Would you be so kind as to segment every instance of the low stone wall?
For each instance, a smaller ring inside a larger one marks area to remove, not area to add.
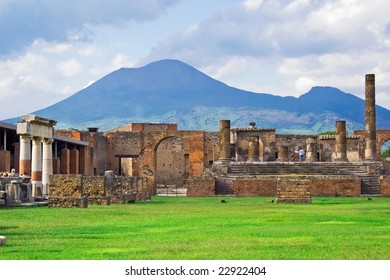
[[[206,197],[215,196],[215,180],[216,179],[212,178],[194,177],[187,180],[186,179],[187,192],[187,196],[190,197]]]
[[[88,198],[86,197],[55,197],[53,196],[48,198],[48,207],[55,208],[87,208],[88,206]]]
[[[385,197],[390,197],[390,177],[384,177],[384,178],[380,180],[381,195]]]
[[[147,193],[147,178],[143,177],[127,177],[107,178],[103,176],[64,175],[50,175],[49,192],[49,199],[48,203],[49,207],[85,207],[82,201],[85,197],[87,200],[87,204],[108,205],[112,203],[124,203],[150,199],[151,194]]]
[[[311,199],[310,186],[310,179],[288,178],[284,178],[282,179],[278,179],[277,184],[277,198],[276,203],[285,203],[309,204],[313,201]]]
[[[85,176],[79,175],[49,175],[49,197],[83,197],[83,177]]]
[[[250,179],[242,178],[238,178],[233,181],[233,187],[235,196],[242,197],[254,197],[258,196],[263,197],[267,197],[276,196],[277,192],[277,177],[271,177],[256,178]]]

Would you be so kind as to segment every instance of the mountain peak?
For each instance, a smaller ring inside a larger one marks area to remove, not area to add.
[[[254,121],[261,127],[272,127],[284,132],[288,131],[314,133],[334,128],[334,120],[338,118],[344,118],[356,129],[364,128],[364,101],[357,97],[343,92],[336,88],[320,86],[313,87],[310,91],[297,98],[293,97],[285,98],[268,94],[250,92],[231,87],[210,77],[191,66],[181,61],[173,59],[163,59],[138,68],[122,68],[107,75],[81,91],[62,101],[34,113],[58,121],[58,126],[84,129],[89,126],[99,126],[101,130],[110,129],[132,122],[168,122],[177,123],[181,129],[218,130],[219,119],[230,119],[233,126],[239,127],[246,126],[249,122]],[[387,124],[390,117],[390,110],[377,110],[377,126],[382,127]]]

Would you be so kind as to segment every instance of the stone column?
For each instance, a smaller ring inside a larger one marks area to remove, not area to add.
[[[347,161],[347,147],[346,128],[346,122],[344,121],[336,121],[336,154],[335,161]]]
[[[230,161],[231,158],[230,153],[230,120],[221,120],[220,123],[220,155],[219,160],[222,161]]]
[[[73,174],[77,174],[81,173],[79,171],[80,160],[79,162],[80,155],[79,151],[76,149],[72,149],[70,152],[70,173]]]
[[[61,150],[60,167],[60,173],[63,174],[70,174],[70,151],[68,148],[64,148]]]
[[[259,137],[257,136],[250,136],[249,139],[249,146],[248,157],[248,161],[253,162],[258,162],[259,160],[259,140],[258,142]]]
[[[317,138],[313,137],[310,137],[306,139],[306,157],[305,161],[310,162],[314,162],[318,161],[317,156]]]
[[[285,146],[280,145],[279,147],[278,145],[278,156],[277,161],[280,162],[287,162],[288,160],[288,148],[289,147]]]
[[[49,176],[53,174],[53,166],[52,145],[53,141],[54,140],[45,138],[42,142],[43,142],[43,146],[42,169],[42,184],[43,186],[42,193],[45,197],[46,196],[48,195],[49,177]]]
[[[31,152],[30,137],[27,135],[20,135],[20,151],[19,170],[19,174],[26,174],[31,175]]]
[[[32,140],[33,145],[32,146],[32,157],[31,178],[31,182],[33,189],[33,197],[37,197],[42,195],[42,163],[41,159],[42,155],[42,150],[41,145],[42,139],[39,137],[33,137]]]
[[[365,78],[365,126],[365,160],[372,161],[377,160],[376,151],[376,119],[375,96],[375,74],[367,74]]]

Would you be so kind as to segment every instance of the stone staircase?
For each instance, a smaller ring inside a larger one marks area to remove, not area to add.
[[[343,163],[332,162],[296,163],[298,162],[290,163],[269,162],[265,163],[261,162],[262,163],[235,164],[231,164],[228,169],[228,176],[231,177],[265,175],[286,175],[290,174],[309,175],[356,175],[361,176],[369,174],[369,165],[365,163],[357,163],[341,162]]]
[[[356,163],[346,162],[296,162],[292,163],[284,162],[260,162],[258,163],[231,163],[228,168],[228,172],[222,177],[218,177],[216,183],[216,195],[235,195],[232,186],[234,179],[241,177],[273,176],[294,175],[325,176],[344,175],[357,176],[361,178],[362,188],[361,195],[380,195],[381,193],[380,187],[381,163],[377,162],[360,162]]]

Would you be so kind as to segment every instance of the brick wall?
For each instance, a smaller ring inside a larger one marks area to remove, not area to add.
[[[187,180],[186,179],[187,192],[187,196],[190,197],[207,197],[214,196],[215,194],[215,179],[213,178],[206,178],[200,177],[198,178],[194,177]]]
[[[314,196],[361,196],[361,179],[357,177],[351,176],[322,176],[320,177],[310,177],[310,187],[311,195]]]
[[[310,191],[312,196],[360,196],[361,192],[361,182],[360,178],[349,176],[301,176],[301,179],[305,179],[309,180]],[[238,178],[233,181],[234,195],[244,197],[264,196],[264,197],[277,195],[277,176],[263,176],[265,177],[249,178]],[[298,177],[295,176],[290,179],[295,179]]]
[[[381,194],[381,195],[386,197],[390,197],[390,177],[384,177],[384,178],[380,180]]]
[[[243,178],[239,178],[233,181],[233,187],[235,195],[241,197],[251,197],[260,196],[265,197],[272,196],[276,196],[277,181],[277,177],[265,177],[263,178],[247,179]]]
[[[276,203],[292,203],[307,204],[311,203],[310,183],[310,179],[299,179],[284,177],[286,178],[278,179],[277,184],[277,198]]]

